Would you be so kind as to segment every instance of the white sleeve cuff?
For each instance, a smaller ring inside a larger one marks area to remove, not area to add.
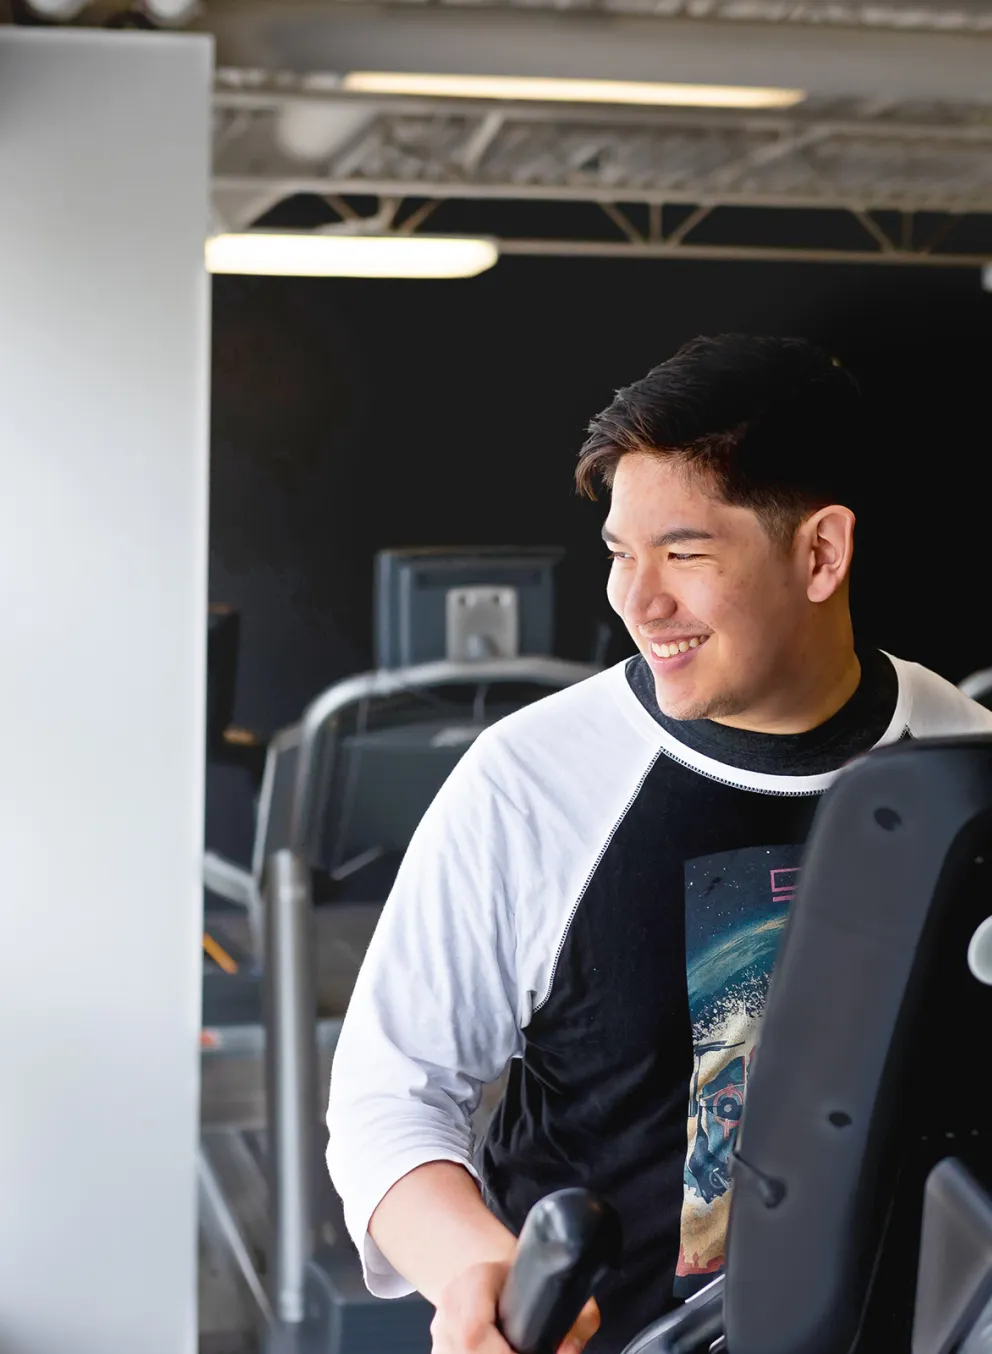
[[[448,1161],[461,1166],[478,1182],[479,1176],[468,1155],[450,1148],[425,1146],[413,1150],[378,1166],[373,1176],[363,1181],[360,1188],[351,1190],[345,1209],[345,1223],[360,1255],[364,1280],[369,1291],[376,1297],[390,1299],[407,1296],[415,1291],[414,1287],[392,1266],[370,1235],[368,1228],[373,1213],[393,1185],[418,1167],[434,1162]]]

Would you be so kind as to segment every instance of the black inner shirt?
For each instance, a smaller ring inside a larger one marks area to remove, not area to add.
[[[858,651],[862,674],[857,690],[840,710],[818,727],[798,734],[770,734],[735,728],[704,719],[679,721],[664,714],[658,704],[654,679],[648,662],[641,656],[632,657],[627,666],[628,683],[643,706],[671,736],[695,751],[730,766],[766,774],[781,775],[815,775],[831,772],[875,745],[884,735],[893,717],[898,695],[898,677],[890,658],[876,649]]]

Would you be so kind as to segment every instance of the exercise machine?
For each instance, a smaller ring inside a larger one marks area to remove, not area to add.
[[[515,658],[490,662],[436,663],[370,673],[334,685],[307,709],[299,726],[276,739],[271,747],[261,799],[254,868],[240,880],[246,912],[253,910],[261,933],[260,962],[266,1065],[267,1132],[230,1129],[202,1135],[200,1160],[201,1208],[213,1235],[225,1239],[255,1305],[255,1321],[274,1350],[320,1351],[324,1354],[428,1354],[430,1309],[419,1297],[384,1303],[368,1294],[323,1164],[321,1116],[317,1100],[319,1037],[313,975],[313,881],[327,863],[327,840],[341,838],[339,820],[356,794],[345,742],[340,735],[347,715],[364,706],[366,735],[375,726],[374,709],[381,704],[394,714],[396,701],[470,688],[475,694],[469,702],[438,706],[437,700],[420,702],[421,725],[431,732],[425,742],[412,742],[414,761],[425,749],[438,785],[468,744],[468,727],[478,732],[502,706],[497,702],[487,708],[477,695],[484,688],[555,690],[592,675],[589,667],[546,658]],[[235,896],[237,876],[214,860],[208,870],[214,883]],[[332,1048],[341,1015],[320,1022]],[[431,779],[422,767],[407,779],[428,791]],[[269,1233],[263,1248],[257,1229],[267,1216]],[[250,1205],[238,1208],[231,1186]],[[479,718],[467,726],[465,708]],[[223,1048],[224,1029],[213,1031]],[[401,727],[410,730],[410,711]]]
[[[331,1053],[343,1011],[317,1013],[314,986],[314,881],[329,890],[328,921],[344,906],[366,907],[375,915],[382,901],[344,904],[339,890],[353,886],[370,866],[399,858],[422,811],[472,739],[504,711],[593,675],[596,668],[546,657],[517,656],[492,660],[442,661],[373,672],[346,679],[316,698],[296,727],[279,735],[270,746],[262,786],[252,870],[242,871],[216,858],[207,858],[207,882],[231,901],[240,900],[257,941],[261,1025],[205,1027],[213,1053],[247,1051],[254,1027],[265,1052],[266,1129],[228,1127],[202,1133],[200,1157],[201,1220],[213,1239],[225,1245],[251,1298],[254,1323],[272,1350],[304,1354],[429,1354],[431,1307],[419,1297],[384,1302],[368,1294],[323,1162],[324,1134],[317,1097],[319,1057]]]
[[[205,888],[226,907],[205,930],[203,1104],[221,1111],[202,1127],[200,1157],[201,1229],[240,1277],[255,1328],[270,1349],[311,1354],[428,1354],[431,1309],[419,1296],[387,1303],[368,1294],[322,1159],[326,1141],[317,1089],[326,1085],[330,1059],[358,967],[403,853],[422,814],[461,756],[486,726],[542,695],[593,675],[597,666],[553,659],[554,572],[561,550],[492,547],[481,550],[428,549],[383,552],[376,560],[376,670],[340,681],[314,700],[299,722],[270,739],[258,787],[255,837],[249,869],[208,852],[204,866]],[[236,617],[219,613],[211,620],[217,679],[211,704],[214,747],[232,711]],[[238,1070],[264,1058],[264,1107],[237,1103]],[[330,999],[314,968],[317,926],[338,957]]]
[[[851,767],[823,799],[808,845],[804,869],[770,992],[735,1158],[726,1272],[679,1309],[647,1329],[630,1344],[626,1354],[878,1354],[988,1354],[992,1349],[992,1108],[986,1052],[992,1009],[992,738],[976,737],[899,745],[869,755]],[[602,1219],[609,1206],[580,1190],[541,1201],[538,1221],[526,1223],[500,1317],[519,1354],[550,1354],[620,1244]]]

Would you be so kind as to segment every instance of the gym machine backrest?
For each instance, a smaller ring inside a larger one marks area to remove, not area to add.
[[[685,1306],[634,1340],[627,1354],[685,1354],[725,1346],[729,1354],[847,1354],[852,1350],[975,1354],[992,1349],[992,1213],[987,1039],[992,1017],[992,738],[904,743],[853,763],[823,800],[814,827],[769,997],[737,1146],[726,1273]]]

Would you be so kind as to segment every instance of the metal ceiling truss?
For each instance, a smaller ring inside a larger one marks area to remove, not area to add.
[[[553,5],[557,8],[577,8],[648,13],[664,17],[774,23],[802,23],[850,27],[855,26],[961,32],[965,31],[992,32],[992,4],[987,0],[887,0],[517,0],[518,3]]]
[[[965,219],[955,213],[901,213],[893,219],[854,209],[848,212],[848,243],[786,244],[775,241],[774,220],[763,212],[746,239],[734,241],[734,230],[719,229],[719,207],[703,204],[667,206],[657,202],[626,202],[621,206],[607,200],[592,204],[602,212],[601,233],[586,232],[581,238],[547,238],[502,233],[498,239],[501,254],[555,257],[743,259],[758,261],[831,262],[978,268],[992,262],[992,214],[982,224],[982,247],[956,248],[953,238]],[[415,199],[408,203],[403,197],[381,196],[372,213],[361,213],[346,199],[331,194],[324,199],[338,217],[321,231],[407,235],[416,233],[446,203],[444,198]],[[699,238],[703,229],[709,225],[709,239]],[[762,228],[769,239],[761,242]]]
[[[473,211],[474,230],[499,236],[503,252],[818,258],[970,265],[992,256],[992,0],[400,0],[198,0],[84,0],[75,22],[117,25],[167,13],[215,36],[220,64],[215,93],[214,201],[216,229],[246,229],[289,198],[307,193],[337,204],[350,230],[453,229],[455,202],[496,203]],[[787,113],[393,98],[347,92],[340,87],[343,70],[403,70],[405,60],[441,71],[535,67],[530,73],[720,83],[746,69],[753,84],[794,78],[810,97]],[[579,238],[558,210],[558,239],[535,238],[507,225],[510,203],[574,204],[588,238]],[[31,0],[0,0],[0,17],[22,22]],[[817,236],[815,224],[830,212],[856,227]],[[378,198],[375,214],[356,221],[354,202]],[[588,204],[598,205],[603,231],[590,227]],[[781,225],[798,214],[805,223],[787,233]],[[907,100],[928,87],[931,102]]]
[[[956,33],[992,33],[992,3],[988,0],[879,0],[471,0],[475,4],[497,7],[640,14],[662,18],[781,24],[805,24],[829,27],[856,27]],[[460,4],[467,0],[399,0],[405,4]]]
[[[663,254],[799,257],[772,241],[726,239],[713,234],[714,217],[722,208],[791,208],[852,213],[862,228],[839,256],[884,262],[971,263],[992,255],[992,109],[896,105],[850,101],[812,102],[787,115],[676,109],[611,108],[368,97],[315,89],[312,81],[221,71],[216,92],[215,190],[221,224],[242,229],[274,204],[299,193],[331,198],[375,197],[388,202],[466,200],[592,203],[602,206],[606,238],[584,241],[503,240],[504,252]],[[961,220],[976,216],[990,218],[988,255],[954,251]],[[664,209],[680,208],[677,224],[663,234]],[[832,257],[837,248],[805,248],[803,256]],[[633,203],[645,209],[637,225],[624,210]],[[896,228],[878,221],[878,213],[899,213]],[[302,145],[297,137],[301,109],[309,127]]]
[[[475,6],[643,14],[661,17],[741,22],[805,24],[835,27],[855,27],[944,32],[992,32],[992,0],[471,0]],[[210,29],[211,8],[235,8],[239,0],[163,0],[161,8],[153,1],[150,12],[155,21],[183,25],[199,17],[199,27]],[[150,13],[143,0],[77,0],[67,8],[73,22],[97,26],[130,13]],[[0,21],[18,21],[20,15],[51,11],[51,0],[0,0]],[[462,3],[466,0],[399,0],[405,5]]]
[[[726,243],[698,239],[696,232],[704,222],[716,222],[715,209],[706,205],[693,208],[668,231],[662,225],[661,207],[649,203],[651,225],[646,232],[630,227],[621,241],[591,239],[567,240],[504,238],[500,241],[501,254],[514,255],[621,258],[690,258],[695,259],[810,262],[980,268],[992,261],[992,217],[988,219],[983,250],[955,250],[950,239],[962,219],[953,215],[943,216],[935,226],[928,216],[926,233],[921,230],[915,215],[901,214],[898,231],[891,235],[872,214],[855,211],[850,216],[864,232],[862,241],[848,244],[798,245],[754,242],[753,236],[748,242]],[[601,202],[610,219],[619,225],[617,209]]]

